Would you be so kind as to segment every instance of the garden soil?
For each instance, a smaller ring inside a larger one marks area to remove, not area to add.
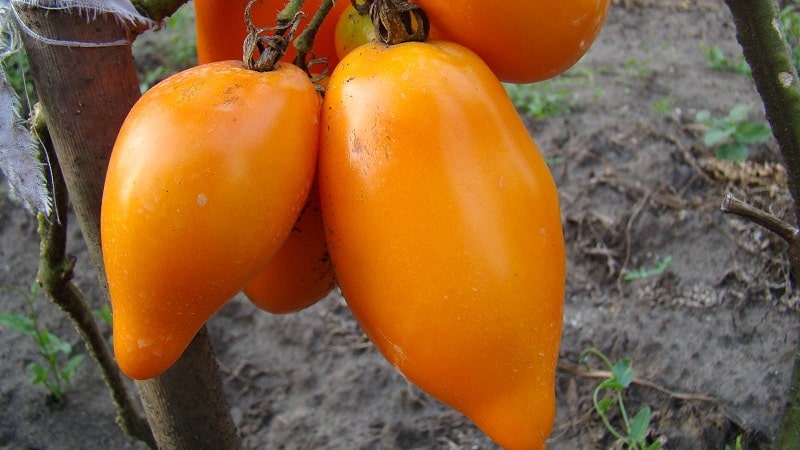
[[[774,437],[783,409],[800,328],[797,293],[792,289],[784,242],[750,222],[720,212],[721,200],[729,193],[791,222],[791,200],[786,192],[784,171],[774,142],[752,147],[747,164],[724,163],[702,144],[703,129],[694,119],[700,109],[722,118],[737,104],[752,104],[751,116],[763,120],[763,111],[749,76],[710,68],[702,48],[718,46],[731,61],[742,59],[729,12],[721,1],[629,0],[612,4],[606,25],[588,55],[576,68],[545,86],[571,111],[547,118],[524,117],[551,166],[559,191],[569,259],[563,334],[556,384],[558,411],[549,449],[612,449],[616,442],[592,409],[592,393],[608,369],[598,358],[579,359],[585,348],[598,348],[614,361],[629,357],[637,378],[623,397],[630,416],[648,405],[653,413],[648,436],[670,449],[721,449],[741,435],[750,448],[762,447]],[[496,449],[470,421],[410,384],[377,353],[351,315],[338,290],[314,306],[293,315],[275,316],[259,311],[240,296],[228,303],[208,324],[234,418],[247,449]],[[80,366],[66,401],[54,402],[41,385],[31,385],[26,365],[37,360],[37,348],[28,337],[4,328],[0,330],[0,447],[7,449],[144,449],[116,427],[111,400],[91,359]],[[33,281],[37,266],[36,221],[6,195],[0,195],[0,285],[27,287]],[[104,304],[77,226],[71,227],[70,251],[77,257],[76,280],[96,308]],[[71,343],[77,353],[85,350],[67,318],[40,296],[35,304],[42,324]],[[2,311],[24,313],[26,304],[20,295],[4,289],[0,294]],[[618,409],[611,407],[610,420],[619,425]]]

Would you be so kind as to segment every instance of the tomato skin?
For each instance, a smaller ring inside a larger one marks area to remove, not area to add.
[[[307,197],[314,175],[318,146],[319,98],[306,74],[295,66],[280,63],[276,70],[264,74],[245,69],[241,62],[227,61],[194,67],[171,77],[146,92],[130,111],[119,133],[109,164],[101,211],[101,241],[113,312],[114,349],[121,370],[135,380],[156,377],[175,362],[204,322],[263,268],[290,232]]]
[[[216,61],[243,58],[243,42],[247,34],[244,19],[244,13],[248,0],[194,0],[197,55],[199,64]],[[338,61],[334,44],[334,36],[336,19],[350,2],[346,0],[337,0],[315,37],[314,50],[315,58],[328,57],[328,66],[331,70]],[[262,0],[255,4],[251,10],[253,23],[257,27],[274,26],[277,13],[284,7],[286,1]],[[320,6],[322,0],[306,0],[302,9],[308,16],[301,25],[300,32]],[[286,54],[281,60],[291,62],[296,54],[294,46],[290,44]]]
[[[351,51],[361,45],[374,40],[375,36],[374,27],[369,15],[359,13],[351,4],[344,9],[339,17],[335,29],[335,48],[338,60],[340,60]]]
[[[456,4],[449,0],[414,0],[426,11],[431,23],[430,39],[452,41],[468,47],[479,55],[503,82],[530,83],[550,78],[563,72],[573,65],[586,53],[598,34],[605,20],[610,0],[581,0],[559,1],[555,0],[521,1],[475,0]]]
[[[326,296],[336,285],[335,276],[328,252],[324,233],[318,189],[315,182],[297,222],[279,250],[264,269],[249,283],[244,292],[251,302],[263,310],[276,314],[284,314],[298,311],[312,305]]]
[[[318,175],[327,241],[340,287],[356,319],[383,355],[413,383],[468,416],[501,446],[511,449],[543,448],[555,416],[554,381],[560,339],[565,281],[565,252],[556,187],[545,162],[497,78],[475,54],[460,45],[438,42],[401,44],[390,47],[374,43],[360,46],[344,58],[333,72],[323,105]]]

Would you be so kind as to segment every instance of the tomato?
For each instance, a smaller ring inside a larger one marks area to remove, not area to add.
[[[332,74],[323,105],[318,176],[327,242],[340,288],[358,322],[385,357],[413,383],[468,416],[501,446],[511,449],[543,448],[555,415],[554,382],[560,339],[565,281],[565,251],[556,186],[541,154],[498,80],[477,55],[458,44],[438,42],[387,45],[370,43],[357,48],[343,59]]]
[[[361,45],[371,41],[375,38],[374,26],[369,15],[359,13],[350,3],[341,14],[338,19],[335,30],[335,48],[338,59],[342,59],[347,54],[354,49]]]
[[[324,234],[318,191],[315,183],[297,222],[279,250],[266,267],[244,290],[247,297],[258,307],[272,313],[289,313],[308,307],[327,295],[335,285],[335,276],[328,252]]]
[[[198,62],[202,64],[208,62],[232,59],[243,59],[243,42],[247,33],[244,20],[244,13],[248,0],[194,0]],[[334,43],[334,38],[336,19],[350,2],[349,0],[337,0],[316,35],[314,46],[315,58],[328,57],[328,66],[331,70],[338,63]],[[284,7],[286,0],[260,0],[251,9],[252,19],[256,27],[274,26],[277,13]],[[320,6],[322,0],[306,0],[302,9],[308,16],[301,25],[300,32]],[[291,44],[282,61],[292,61],[297,53]]]
[[[241,62],[227,61],[198,66],[172,76],[146,92],[130,111],[115,142],[107,174],[101,212],[101,241],[112,306],[115,354],[122,371],[132,378],[143,379],[157,376],[173,364],[208,318],[241,289],[268,263],[290,232],[307,197],[314,175],[317,156],[320,100],[305,72],[292,65],[279,63],[274,71],[261,73],[245,69]]]
[[[609,0],[577,0],[561,1],[555,0],[519,1],[475,0],[457,4],[448,0],[415,0],[427,13],[431,25],[430,38],[456,42],[470,48],[483,59],[502,81],[521,83],[540,81],[562,73],[577,62],[588,50],[599,32],[607,14]]]

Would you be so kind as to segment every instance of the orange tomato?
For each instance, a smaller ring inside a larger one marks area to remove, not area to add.
[[[375,38],[374,26],[369,15],[360,13],[350,4],[344,10],[339,17],[335,29],[335,48],[337,56],[340,60],[351,51],[361,45],[371,41]]]
[[[266,311],[277,314],[294,312],[310,306],[326,296],[336,284],[335,276],[328,252],[324,234],[318,191],[315,182],[309,195],[308,200],[290,234],[270,262],[244,290],[247,297],[257,306]]]
[[[101,240],[112,305],[115,353],[121,370],[134,379],[156,377],[174,363],[205,321],[262,269],[288,236],[306,200],[314,175],[317,154],[320,100],[305,72],[292,65],[279,63],[274,71],[261,73],[245,69],[241,62],[229,61],[198,66],[172,76],[146,92],[130,111],[119,133],[109,164],[101,211]]]
[[[243,42],[247,34],[244,19],[244,13],[248,0],[194,0],[196,31],[196,40],[198,60],[200,64],[215,61],[243,58]],[[314,46],[315,58],[328,57],[328,67],[332,70],[338,61],[334,44],[334,38],[336,19],[350,2],[349,0],[337,0],[316,35]],[[277,13],[284,7],[286,0],[260,0],[251,9],[253,22],[256,27],[274,26]],[[306,0],[302,9],[308,16],[301,26],[300,31],[321,5],[321,0]],[[291,62],[297,53],[291,43],[283,60]]]
[[[606,17],[609,0],[561,0],[519,1],[475,0],[458,3],[447,0],[415,0],[427,13],[431,26],[430,39],[453,41],[468,47],[479,55],[503,82],[527,83],[544,80],[560,74],[576,63],[588,50],[599,32]]]
[[[565,281],[565,252],[556,187],[544,160],[498,80],[477,55],[458,44],[438,42],[386,45],[371,43],[357,48],[343,59],[332,74],[323,105],[318,176],[328,246],[340,287],[355,317],[383,355],[413,383],[468,416],[500,445],[508,449],[543,449],[555,415],[554,382],[560,339]]]

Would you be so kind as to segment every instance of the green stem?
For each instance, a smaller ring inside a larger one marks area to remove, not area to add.
[[[598,399],[598,395],[602,388],[599,387],[594,390],[593,397],[593,401],[594,407],[601,419],[604,425],[614,437],[621,441],[626,441],[626,437],[621,434],[610,422],[607,417],[605,413],[600,407]]]
[[[280,25],[290,23],[301,10],[305,0],[290,0],[285,6],[278,14],[276,18],[276,23]]]
[[[298,52],[293,63],[304,70],[307,70],[306,56],[311,53],[317,32],[323,23],[333,6],[333,0],[323,0],[319,8],[312,17],[310,22],[303,31],[293,43]]]

